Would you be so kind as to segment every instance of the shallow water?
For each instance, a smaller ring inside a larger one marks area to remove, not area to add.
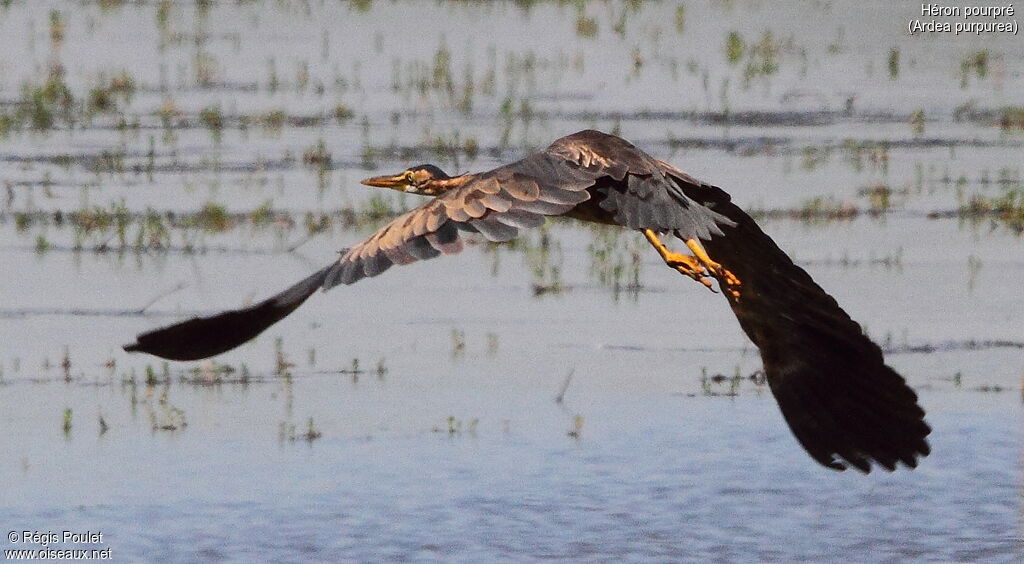
[[[1020,226],[993,216],[957,217],[972,197],[996,198],[1020,189],[1024,138],[1019,127],[999,127],[999,111],[1022,104],[1024,51],[1019,40],[1000,37],[908,37],[903,32],[914,8],[879,4],[728,3],[582,4],[349,3],[69,4],[0,2],[0,289],[0,475],[0,522],[17,531],[101,530],[114,558],[126,561],[521,561],[838,560],[1014,561],[1021,557],[1020,435],[1024,344],[1024,257]],[[416,198],[364,188],[357,179],[430,160],[453,172],[488,169],[587,126],[618,132],[655,156],[723,187],[883,345],[889,362],[915,387],[928,414],[933,452],[913,471],[838,474],[818,467],[794,440],[757,372],[761,362],[723,300],[665,268],[637,235],[561,221],[513,246],[472,245],[460,256],[390,270],[386,276],[318,296],[258,339],[209,363],[164,363],[120,352],[136,333],[186,317],[256,301],[314,270],[383,223],[374,210],[411,208]],[[33,130],[24,97],[58,64],[75,101],[66,120],[57,108],[52,129]],[[90,92],[126,71],[135,83],[129,98],[114,92],[114,111],[88,111]],[[73,212],[121,205],[129,220],[124,230],[76,221]],[[735,63],[726,54],[731,30],[746,46]],[[306,220],[331,217],[331,226],[310,237]],[[321,140],[331,161],[303,162]],[[167,233],[145,223],[148,209]]]

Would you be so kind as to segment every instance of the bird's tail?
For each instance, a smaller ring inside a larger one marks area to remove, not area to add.
[[[129,352],[143,352],[170,360],[195,360],[207,358],[234,348],[253,338],[266,329],[291,313],[324,284],[325,280],[338,265],[336,261],[270,298],[247,308],[226,311],[209,317],[197,317],[138,335],[137,342],[122,347]]]
[[[735,294],[723,291],[743,330],[760,350],[767,380],[785,418],[800,443],[817,462],[840,471],[850,464],[867,473],[872,459],[890,471],[900,462],[915,468],[918,458],[931,452],[925,437],[931,432],[915,394],[900,375],[884,363],[882,352],[840,306],[777,246],[745,212],[731,202],[726,192],[705,185],[700,188],[699,200],[737,224],[722,227],[723,234],[702,242],[709,256],[740,280]]]

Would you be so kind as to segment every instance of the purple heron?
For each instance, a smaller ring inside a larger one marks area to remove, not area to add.
[[[492,241],[509,241],[522,229],[540,226],[547,216],[562,216],[621,226],[642,232],[668,266],[709,287],[716,280],[744,331],[760,351],[768,383],[794,436],[818,463],[839,471],[851,466],[868,473],[873,462],[892,472],[900,462],[912,468],[931,451],[925,438],[931,432],[915,394],[900,375],[885,364],[881,350],[820,286],[788,257],[722,189],[697,180],[669,164],[652,157],[621,138],[588,129],[557,140],[544,150],[488,172],[450,176],[433,165],[416,166],[396,175],[368,178],[364,184],[434,197],[418,207],[397,217],[365,240],[341,252],[340,259],[276,295],[251,307],[186,321],[139,335],[125,350],[143,352],[173,360],[193,360],[213,356],[244,343],[293,311],[316,291],[382,274],[389,267],[459,252],[463,247],[459,231],[475,232]],[[662,236],[679,239],[692,254],[673,252],[661,240]]]

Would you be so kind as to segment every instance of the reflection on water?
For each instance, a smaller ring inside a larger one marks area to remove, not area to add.
[[[464,4],[248,2],[0,4],[0,265],[0,424],[8,432],[0,460],[2,521],[19,530],[101,529],[116,558],[134,561],[257,560],[831,560],[861,553],[863,560],[1005,561],[1020,557],[1019,426],[1021,394],[1021,193],[1021,43],[998,35],[921,38],[902,35],[913,7],[850,3]],[[558,221],[509,245],[475,244],[461,256],[393,270],[379,279],[317,297],[266,335],[210,364],[167,365],[119,351],[136,332],[192,314],[252,303],[305,275],[418,199],[359,186],[358,178],[427,161],[453,172],[490,168],[586,126],[619,133],[651,153],[727,189],[889,352],[888,359],[920,393],[933,428],[933,454],[914,472],[864,476],[823,471],[796,445],[758,374],[760,360],[720,298],[664,269],[636,234]]]

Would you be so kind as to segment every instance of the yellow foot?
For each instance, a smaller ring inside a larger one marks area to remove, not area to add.
[[[676,253],[669,253],[665,260],[666,264],[686,276],[700,283],[714,292],[710,278],[710,273],[702,266],[698,260],[693,257]]]
[[[647,239],[655,248],[668,266],[698,282],[714,292],[712,285],[709,279],[710,274],[700,261],[695,257],[670,251],[658,238],[656,233],[648,229],[643,231]]]
[[[723,285],[723,289],[728,291],[733,298],[739,299],[740,295],[739,289],[742,284],[739,278],[720,264],[711,259],[702,246],[696,239],[687,239],[685,242],[688,247],[702,266]]]

